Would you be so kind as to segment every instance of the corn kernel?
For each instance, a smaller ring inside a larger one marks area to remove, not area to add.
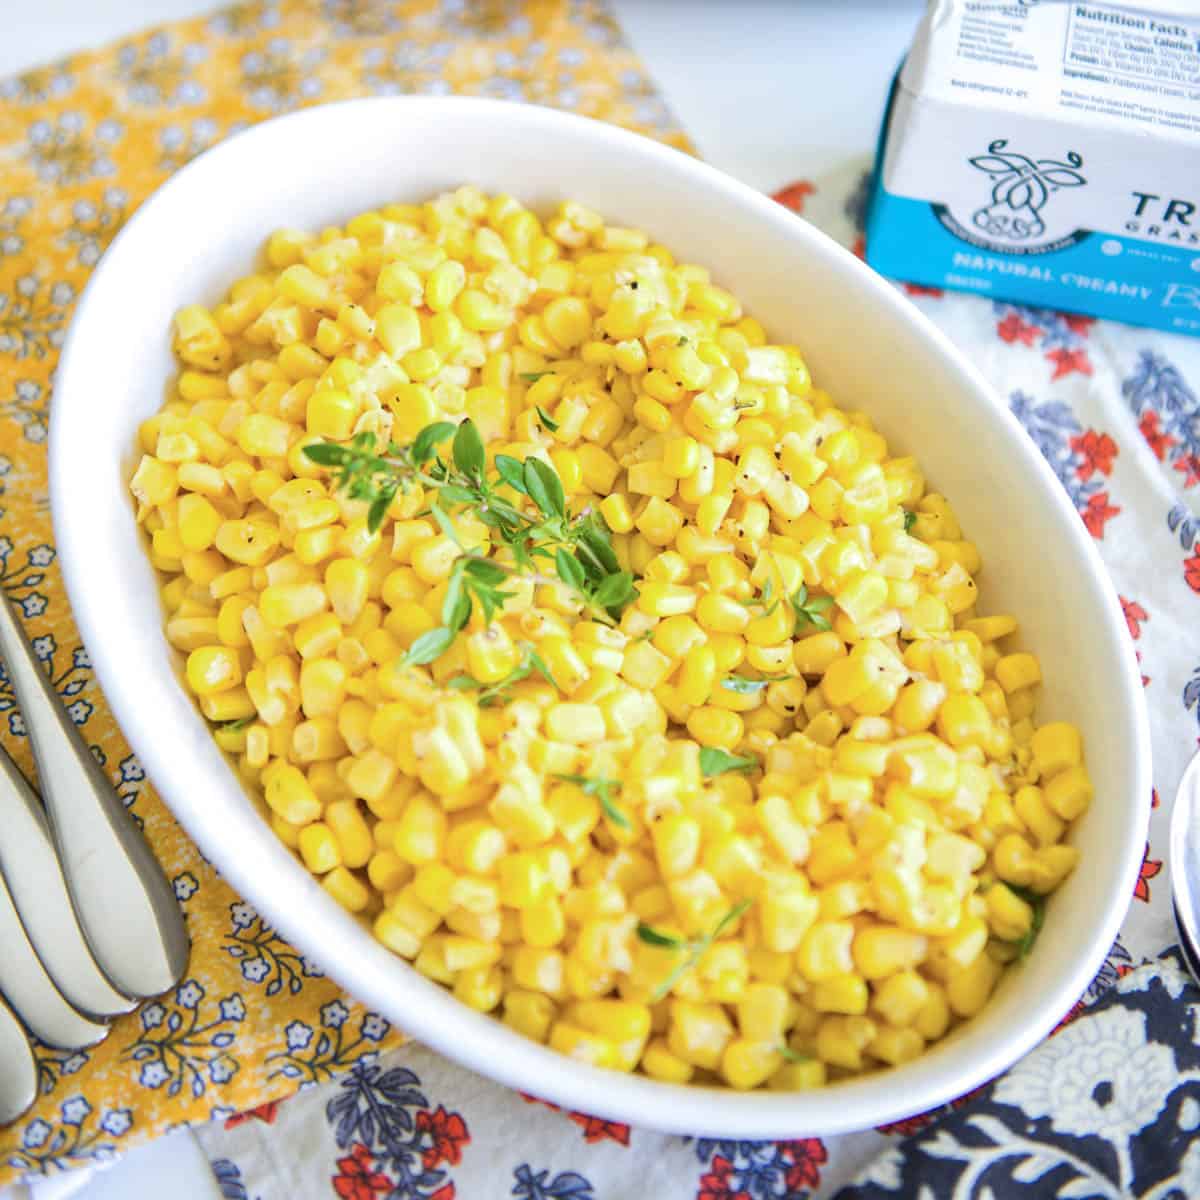
[[[1007,694],[1039,683],[1041,679],[1041,671],[1037,660],[1032,654],[1019,653],[1002,657],[995,665],[995,678]]]
[[[1095,790],[1086,769],[1082,764],[1067,767],[1049,779],[1044,785],[1043,792],[1047,805],[1064,821],[1073,821],[1089,808]]]

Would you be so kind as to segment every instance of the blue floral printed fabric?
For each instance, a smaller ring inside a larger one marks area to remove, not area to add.
[[[897,1197],[1020,1197],[1024,1200],[1139,1197],[1143,1200],[1182,1200],[1200,1195],[1200,1051],[1196,1021],[1200,1011],[1200,990],[1171,958],[1140,967],[1121,978],[1105,998],[1076,1018],[967,1104],[953,1109],[875,1159],[836,1195],[836,1200],[893,1200]]]
[[[377,1126],[359,1141],[337,1134],[347,1082],[330,1083],[230,1130],[210,1125],[198,1135],[212,1159],[240,1165],[248,1195],[260,1200],[438,1196],[657,1200],[1025,1200],[1135,1197],[1139,1200],[1189,1200],[1200,1195],[1200,995],[1168,952],[1176,939],[1164,869],[1171,798],[1200,733],[1200,645],[1194,637],[1200,600],[1200,342],[1055,312],[897,284],[983,370],[1050,465],[1100,552],[1118,592],[1150,707],[1155,768],[1150,833],[1126,922],[1100,971],[1053,1036],[997,1081],[942,1108],[854,1135],[766,1142],[669,1137],[514,1096],[411,1045],[381,1057],[381,1072],[408,1071],[425,1107],[410,1099],[411,1127],[394,1145],[410,1158],[428,1139],[430,1180],[401,1165]],[[862,177],[798,180],[775,195],[851,247],[861,250]],[[303,1182],[281,1181],[276,1164],[283,1145],[304,1156]]]

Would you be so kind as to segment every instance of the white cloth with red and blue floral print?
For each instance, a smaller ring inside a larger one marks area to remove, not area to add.
[[[863,1134],[762,1143],[666,1136],[552,1107],[479,1078],[416,1045],[356,1065],[348,1075],[297,1096],[198,1131],[226,1200],[500,1200],[801,1200],[810,1196],[860,1200],[969,1198],[1200,1197],[1200,994],[1169,952],[1175,936],[1163,867],[1170,802],[1200,730],[1200,588],[1200,340],[911,286],[910,298],[964,350],[1003,395],[1068,492],[1113,577],[1142,666],[1153,736],[1155,796],[1150,836],[1129,916],[1105,966],[1058,1031],[1003,1077],[944,1109]],[[860,252],[866,176],[860,169],[829,180],[798,180],[775,196]],[[327,1029],[288,1029],[289,1045],[329,1035]],[[336,1029],[340,1013],[329,1011],[322,1023]]]

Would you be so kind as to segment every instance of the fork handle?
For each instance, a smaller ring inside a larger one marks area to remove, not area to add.
[[[0,875],[6,882],[24,926],[48,974],[73,1008],[100,1019],[129,1011],[136,1002],[115,991],[96,964],[75,915],[43,809],[37,797],[6,751],[0,746]]]
[[[37,954],[21,921],[4,880],[0,879],[0,982],[0,990],[24,1025],[43,1043],[57,1048],[74,1049],[94,1045],[108,1035],[109,1026],[75,1010],[55,985]]]
[[[8,600],[0,601],[0,656],[5,662],[30,737],[48,817],[74,907],[90,947],[100,967],[118,990],[134,998],[156,995],[176,984],[187,966],[189,943],[183,916],[161,868],[59,700]]]
[[[0,1127],[15,1120],[31,1106],[37,1094],[37,1070],[31,1047],[25,1032],[8,1006],[0,998]]]

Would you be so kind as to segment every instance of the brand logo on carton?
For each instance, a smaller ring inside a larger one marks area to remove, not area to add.
[[[1196,213],[1200,203],[1176,197],[1164,197],[1155,193],[1136,191],[1130,193],[1137,201],[1132,214],[1125,222],[1124,228],[1128,231],[1158,240],[1200,246],[1200,229],[1191,227],[1191,219]]]
[[[1048,228],[1042,214],[1061,188],[1084,186],[1087,181],[1078,169],[1083,165],[1082,157],[1074,151],[1067,152],[1065,161],[1046,158],[1035,159],[1008,149],[1008,139],[996,139],[989,144],[986,153],[967,159],[970,165],[987,175],[991,184],[986,202],[970,213],[970,229],[944,205],[934,204],[933,210],[939,221],[955,236],[974,245],[1013,254],[1038,254],[1066,248],[1088,236],[1087,231],[1077,230],[1061,235],[1047,234]]]

